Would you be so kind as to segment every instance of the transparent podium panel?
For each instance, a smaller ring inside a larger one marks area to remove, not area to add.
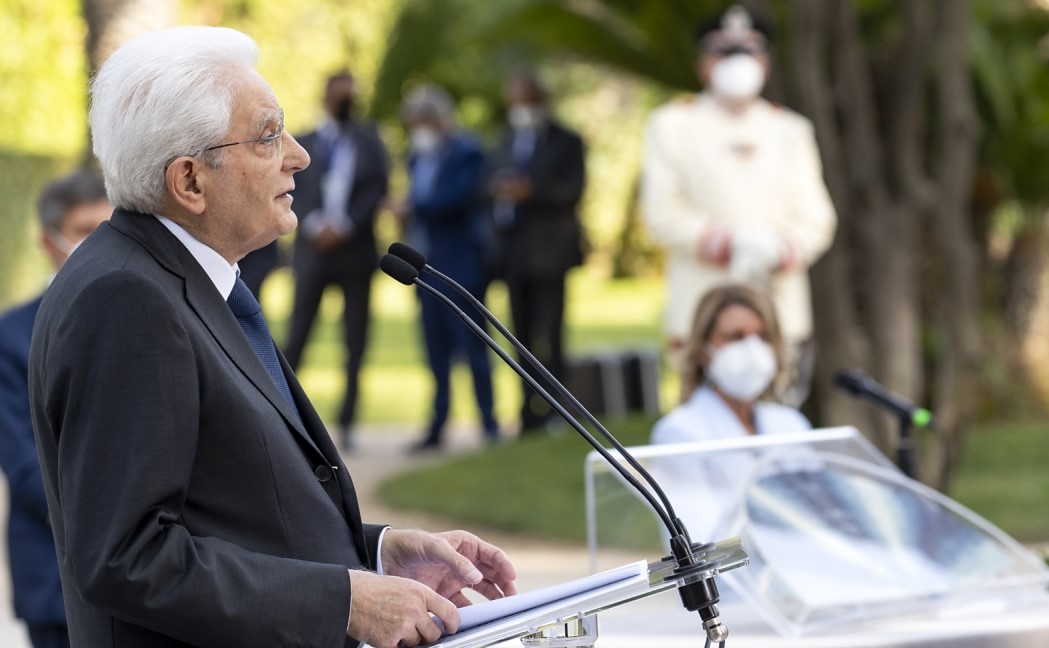
[[[992,614],[1041,606],[1049,618],[1049,570],[1044,561],[985,520],[949,498],[903,475],[854,428],[837,428],[804,433],[633,448],[629,449],[660,483],[696,543],[738,536],[750,558],[750,565],[718,577],[724,599],[757,616],[783,636],[840,631],[857,624],[916,615],[935,617],[963,613]],[[588,532],[592,570],[635,551],[666,551],[666,535],[646,503],[593,452],[586,462]]]

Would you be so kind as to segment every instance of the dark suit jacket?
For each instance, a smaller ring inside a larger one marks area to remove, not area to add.
[[[345,213],[354,225],[353,235],[344,245],[327,253],[344,256],[347,269],[368,272],[374,271],[378,265],[378,255],[374,230],[375,217],[388,190],[388,156],[376,129],[369,124],[350,123],[349,131],[356,145],[356,158],[351,190],[348,195]],[[311,248],[302,233],[302,223],[324,203],[321,182],[327,166],[328,150],[317,130],[296,138],[311,156],[311,164],[295,175],[294,210],[300,221],[300,229],[295,246],[295,253],[318,253]]]
[[[15,615],[30,624],[62,624],[65,618],[58,565],[33,433],[27,388],[30,342],[33,325],[40,303],[38,299],[10,311],[0,318],[0,465],[7,480],[10,502],[7,532]]]
[[[381,527],[362,525],[352,482],[323,425],[286,363],[282,362],[304,424],[297,422],[209,277],[180,242],[154,217],[117,210],[73,255],[46,292],[37,318],[30,359],[30,391],[34,425],[62,574],[72,644],[85,647],[252,646],[355,646],[345,635],[350,596],[347,567],[371,567]]]
[[[583,235],[576,211],[585,186],[585,155],[583,142],[578,135],[553,121],[548,121],[538,133],[532,154],[522,169],[513,159],[513,130],[503,134],[492,164],[494,174],[507,169],[522,171],[531,179],[534,194],[515,207],[515,218],[511,227],[501,232],[501,269],[507,275],[550,276],[563,275],[570,268],[580,264],[583,258]]]
[[[427,257],[429,263],[468,288],[475,290],[485,286],[488,280],[487,255],[490,250],[492,232],[484,207],[483,185],[484,177],[484,156],[480,147],[470,136],[454,135],[439,153],[439,164],[432,191],[421,199],[412,191],[410,200],[412,216],[410,239]],[[408,162],[414,184],[418,159],[413,156]]]

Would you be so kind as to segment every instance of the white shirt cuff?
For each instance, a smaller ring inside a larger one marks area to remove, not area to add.
[[[378,575],[383,575],[383,570],[381,556],[381,551],[382,545],[386,532],[392,528],[390,527],[385,527],[381,532],[378,540],[376,554],[376,563],[375,570]]]

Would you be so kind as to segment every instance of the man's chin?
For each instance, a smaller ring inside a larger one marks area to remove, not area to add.
[[[274,238],[288,234],[295,230],[298,224],[298,219],[296,215],[293,211],[289,210],[281,216],[277,233]]]

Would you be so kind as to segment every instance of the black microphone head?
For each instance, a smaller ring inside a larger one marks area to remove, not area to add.
[[[407,245],[401,242],[393,242],[388,249],[388,253],[405,261],[413,267],[418,272],[422,272],[427,263],[427,259],[422,253]]]
[[[386,254],[380,260],[380,269],[385,273],[404,285],[412,285],[417,277],[419,273],[412,265],[400,257],[390,254]]]
[[[871,380],[864,372],[858,369],[845,369],[836,373],[834,381],[837,386],[850,393],[855,395],[859,395],[865,392]]]

